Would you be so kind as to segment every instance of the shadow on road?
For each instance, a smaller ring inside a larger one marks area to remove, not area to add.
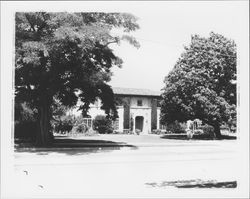
[[[61,139],[55,138],[54,142],[52,146],[53,147],[66,147],[64,148],[70,147],[68,148],[75,147],[87,147],[85,146],[94,147],[108,147],[121,146],[133,147],[133,145],[130,145],[124,142],[116,142],[107,140],[85,139],[79,139],[67,138]]]
[[[177,188],[236,188],[237,186],[237,181],[218,182],[215,180],[203,181],[205,180],[196,179],[198,180],[189,180],[171,181],[164,181],[160,183],[147,183],[145,184],[151,187],[159,187],[161,188],[169,186],[173,186]]]
[[[51,153],[60,153],[68,155],[84,155],[92,153],[110,152],[115,150],[119,150],[125,147],[132,149],[137,149],[137,147],[133,145],[130,145],[124,142],[115,142],[107,140],[81,139],[66,138],[60,137],[55,137],[53,144],[47,147],[38,147],[36,146],[32,143],[28,143],[16,142],[15,148],[15,152],[26,152],[35,153],[38,155],[48,155]]]
[[[193,140],[235,140],[237,139],[236,136],[226,135],[222,135],[221,138],[217,138],[205,137],[194,135],[192,139]],[[190,140],[188,139],[186,134],[170,134],[168,135],[164,135],[160,137],[164,139],[169,139],[184,140]]]

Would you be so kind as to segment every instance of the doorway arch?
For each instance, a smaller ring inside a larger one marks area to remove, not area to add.
[[[144,117],[142,116],[136,116],[135,119],[135,129],[137,129],[141,131],[142,132],[143,131]]]

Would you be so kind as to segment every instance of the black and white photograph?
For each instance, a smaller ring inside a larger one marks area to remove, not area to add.
[[[190,1],[11,1],[1,1],[1,198],[7,199],[14,198],[249,198],[249,1]]]

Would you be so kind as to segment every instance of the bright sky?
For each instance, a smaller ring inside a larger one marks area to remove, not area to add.
[[[154,90],[159,90],[164,87],[163,79],[173,67],[175,63],[184,49],[183,46],[189,44],[191,39],[191,34],[199,34],[203,36],[208,36],[211,31],[221,34],[229,38],[233,39],[237,42],[242,36],[248,15],[248,10],[247,1],[243,2],[231,1],[206,1],[208,2],[196,1],[193,2],[189,1],[185,2],[177,1],[176,2],[169,1],[165,2],[141,2],[130,7],[129,12],[140,18],[138,21],[141,29],[131,34],[137,38],[142,46],[138,49],[124,42],[118,47],[114,47],[116,54],[123,59],[124,63],[122,69],[117,68],[113,69],[114,75],[111,82],[112,86],[139,88],[146,88]]]
[[[137,38],[142,46],[138,49],[124,42],[119,46],[114,47],[115,53],[123,59],[124,63],[122,69],[116,68],[112,69],[114,74],[110,83],[113,86],[119,87],[146,88],[158,91],[164,87],[163,82],[164,78],[173,67],[175,63],[184,49],[183,45],[189,45],[192,34],[199,34],[203,36],[208,36],[211,31],[218,33],[235,40],[237,45],[240,46],[245,58],[249,57],[248,56],[249,26],[249,3],[247,0],[243,1],[234,1],[229,1],[92,1],[45,1],[26,1],[4,2],[5,9],[2,9],[6,16],[3,21],[6,25],[4,30],[9,37],[9,44],[13,41],[11,36],[13,32],[14,17],[14,12],[35,11],[59,12],[63,11],[74,12],[128,12],[137,16],[140,29],[131,34]],[[248,70],[248,66],[244,65],[244,70]],[[15,45],[9,45],[10,49]],[[12,61],[11,53],[9,57]],[[12,48],[9,52],[13,52]]]

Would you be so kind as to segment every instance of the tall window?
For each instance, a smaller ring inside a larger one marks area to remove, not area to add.
[[[166,125],[160,124],[159,128],[161,129],[159,130],[166,130]]]
[[[137,106],[142,106],[142,100],[137,100]]]
[[[90,118],[83,118],[83,123],[90,128],[92,127],[92,119]]]

